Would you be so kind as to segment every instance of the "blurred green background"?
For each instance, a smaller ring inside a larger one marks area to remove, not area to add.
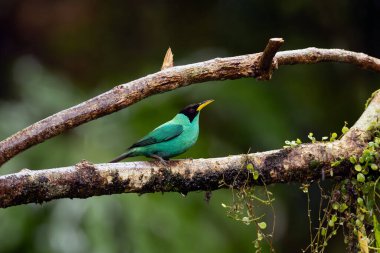
[[[115,86],[158,71],[168,46],[173,48],[175,65],[181,65],[214,58],[260,52],[270,37],[282,37],[286,40],[282,50],[298,49],[308,47],[339,48],[362,52],[380,58],[380,2],[376,0],[350,1],[341,0],[333,1],[283,1],[279,0],[259,1],[108,1],[72,0],[54,1],[40,0],[18,1],[0,1],[0,134],[2,139],[47,116],[104,92]],[[259,82],[253,79],[204,83],[154,96],[116,113],[86,124],[25,151],[1,167],[0,174],[12,173],[26,167],[32,169],[51,168],[72,165],[83,159],[98,163],[106,162],[118,155],[128,146],[157,125],[169,119],[187,104],[212,98],[217,101],[202,112],[200,137],[196,146],[180,157],[214,157],[281,148],[285,141],[299,137],[305,141],[310,131],[320,138],[332,132],[339,132],[345,121],[352,125],[363,110],[366,99],[378,88],[379,75],[342,64],[331,63],[305,66],[285,66],[276,71],[271,81]],[[213,193],[210,204],[205,203],[203,193],[190,193],[186,198],[176,193],[143,195],[127,194],[96,197],[84,200],[59,200],[41,205],[32,204],[0,210],[0,252],[62,252],[68,253],[101,252],[255,252],[251,241],[257,236],[254,228],[229,219],[220,204],[232,201],[231,191],[221,190]],[[306,198],[296,183],[268,187],[274,193],[277,224],[274,241],[277,252],[298,252],[309,243]],[[342,238],[338,236],[329,246],[328,252],[345,252]],[[312,194],[313,209],[318,207],[319,195],[315,190]],[[271,213],[266,218],[270,223]]]

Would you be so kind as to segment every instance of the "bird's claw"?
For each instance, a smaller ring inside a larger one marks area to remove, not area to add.
[[[167,161],[161,158],[159,161],[161,163],[167,167],[169,166],[169,161]]]
[[[156,155],[152,155],[151,157],[155,159],[161,163],[166,166],[169,166],[169,162],[161,157]]]

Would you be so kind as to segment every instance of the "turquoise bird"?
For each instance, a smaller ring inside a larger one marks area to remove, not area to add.
[[[189,105],[184,108],[171,120],[159,126],[130,147],[127,152],[109,162],[113,163],[120,161],[128,157],[143,156],[154,158],[164,162],[170,158],[181,154],[187,151],[190,147],[194,145],[197,140],[199,133],[199,119],[200,111],[215,100],[207,100],[203,102]]]

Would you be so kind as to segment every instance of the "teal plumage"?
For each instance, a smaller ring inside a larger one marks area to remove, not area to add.
[[[199,120],[200,110],[213,101],[214,100],[208,100],[201,103],[193,104],[186,107],[171,120],[157,127],[151,132],[130,147],[127,152],[112,160],[111,162],[118,162],[128,157],[141,156],[150,157],[161,160],[170,158],[181,154],[185,152],[196,143],[199,133]]]

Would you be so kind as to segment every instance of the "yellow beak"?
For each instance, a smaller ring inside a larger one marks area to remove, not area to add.
[[[215,101],[211,99],[212,100],[207,100],[203,102],[201,102],[197,109],[197,111],[200,111],[201,110],[209,104]]]

